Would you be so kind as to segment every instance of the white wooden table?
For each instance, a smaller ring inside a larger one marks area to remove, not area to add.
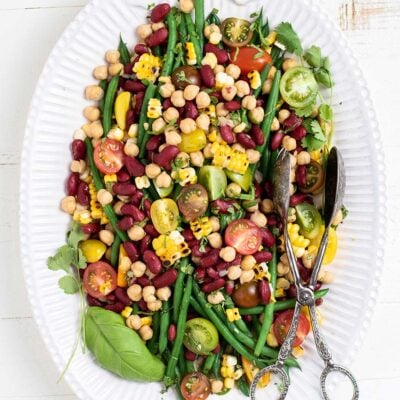
[[[48,54],[63,30],[85,4],[87,0],[0,0],[0,94],[1,137],[0,144],[0,263],[1,267],[0,290],[0,399],[43,399],[52,400],[59,399],[72,400],[76,398],[66,383],[56,384],[57,372],[39,336],[25,292],[19,256],[19,247],[18,230],[18,206],[20,163],[20,153],[26,117],[36,82]],[[388,223],[385,270],[381,292],[375,315],[364,345],[353,367],[361,385],[361,400],[397,399],[400,388],[400,340],[399,296],[400,280],[400,215],[398,206],[400,202],[400,176],[398,163],[400,151],[399,113],[400,72],[400,0],[321,0],[322,5],[337,21],[351,43],[365,73],[376,107],[383,137],[387,168]],[[343,400],[339,390],[337,398]]]

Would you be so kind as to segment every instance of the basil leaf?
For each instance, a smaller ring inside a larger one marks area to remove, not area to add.
[[[321,53],[321,48],[320,48],[316,46],[312,46],[304,55],[304,58],[309,65],[316,68],[320,68],[323,64],[323,61]]]
[[[333,85],[334,84],[330,73],[326,68],[323,67],[315,71],[315,77],[318,83],[328,88],[331,88]]]
[[[130,380],[150,382],[161,381],[164,375],[165,366],[162,361],[150,353],[145,344],[137,333],[131,329],[125,326],[124,320],[119,314],[97,307],[91,307],[87,310],[85,321],[86,344],[89,349],[94,355],[100,365],[104,368],[125,379]]]

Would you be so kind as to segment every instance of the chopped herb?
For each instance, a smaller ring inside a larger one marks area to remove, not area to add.
[[[294,30],[291,24],[287,22],[283,22],[276,27],[277,38],[278,42],[285,46],[286,50],[297,55],[301,55],[303,51],[300,40],[297,34]]]
[[[318,121],[309,118],[304,120],[302,125],[306,128],[307,132],[306,137],[302,141],[302,146],[306,148],[309,151],[313,151],[318,150],[323,147],[326,142],[326,137]]]
[[[321,104],[319,108],[319,115],[322,120],[327,121],[332,121],[333,117],[333,111],[331,107],[327,104]]]
[[[65,294],[74,294],[79,292],[79,287],[80,285],[76,278],[71,275],[66,275],[59,279],[58,284],[59,282],[59,287],[63,290]]]

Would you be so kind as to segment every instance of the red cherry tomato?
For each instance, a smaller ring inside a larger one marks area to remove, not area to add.
[[[182,381],[180,386],[182,395],[185,400],[206,400],[211,392],[211,386],[210,382],[207,377],[203,374],[199,372],[195,372],[185,376]]]
[[[197,218],[202,216],[206,211],[208,207],[208,194],[206,190],[202,185],[198,184],[193,184],[183,188],[178,198],[178,206],[180,211],[187,220],[191,221]]]
[[[122,168],[123,164],[123,159],[124,155],[122,143],[113,139],[107,138],[96,146],[94,150],[94,159],[96,166],[102,173],[107,174],[112,174],[118,172]]]
[[[287,310],[279,314],[274,324],[274,333],[280,345],[283,343],[289,330],[293,316],[295,310]],[[299,322],[295,338],[293,343],[293,347],[296,347],[302,344],[305,338],[308,334],[310,330],[310,324],[308,320],[304,314],[300,314]]]
[[[239,254],[245,255],[249,255],[253,254],[257,252],[262,242],[262,234],[259,228],[256,224],[249,220],[245,219],[240,219],[230,223],[226,229],[224,238],[227,245],[234,247]]]
[[[117,274],[113,267],[106,262],[100,261],[88,265],[84,273],[83,279],[83,283],[85,291],[91,296],[95,298],[101,298],[106,296],[117,288]]]
[[[265,65],[269,63],[272,64],[272,58],[268,52],[260,52],[260,50],[253,47],[247,47],[233,48],[230,52],[230,59],[232,63],[240,67],[242,75],[246,75],[250,72],[256,70],[260,72],[264,69]]]

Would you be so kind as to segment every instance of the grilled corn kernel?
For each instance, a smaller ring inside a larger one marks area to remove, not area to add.
[[[152,82],[156,82],[155,81],[159,75],[161,66],[161,59],[150,54],[146,53],[141,55],[138,61],[134,64],[133,71],[136,75],[139,80],[148,80]]]
[[[225,378],[224,381],[224,387],[227,389],[232,389],[234,387],[235,383],[234,379],[232,378]]]
[[[115,174],[107,174],[105,175],[104,176],[104,180],[105,184],[110,183],[116,183],[117,181],[117,175]]]
[[[285,290],[283,288],[279,288],[277,289],[276,289],[275,293],[275,297],[277,298],[284,297],[285,295]]]
[[[233,378],[234,374],[234,367],[232,366],[222,366],[220,372],[221,372],[221,376],[225,378]]]
[[[266,41],[267,41],[269,46],[272,46],[275,42],[277,37],[277,33],[274,31],[273,31],[267,36]]]
[[[261,85],[261,79],[260,74],[258,71],[254,70],[249,73],[248,76],[250,82],[250,86],[252,89],[256,89],[260,87]]]
[[[230,308],[232,309],[227,309],[226,312],[227,317],[230,322],[233,322],[237,320],[240,320],[241,318],[238,308]]]
[[[236,366],[238,362],[237,357],[228,354],[224,354],[222,358],[222,364],[223,366],[232,367]]]
[[[182,235],[177,231],[173,231],[168,235],[161,235],[153,240],[152,245],[157,255],[161,260],[163,262],[164,266],[169,267],[174,264],[177,260],[190,254],[190,250]]]
[[[298,358],[304,355],[304,351],[303,347],[299,346],[295,346],[297,347],[293,347],[292,352],[293,356],[296,358]]]
[[[125,318],[126,319],[130,316],[133,310],[133,308],[128,306],[127,305],[121,313],[121,316]]]
[[[142,325],[140,326],[146,326],[144,325],[151,326],[152,324],[152,317],[150,316],[145,316],[147,317],[142,317],[141,320]]]
[[[149,100],[147,111],[147,117],[152,119],[156,119],[160,117],[162,114],[162,107],[160,99],[152,98]]]
[[[195,45],[191,42],[186,42],[185,47],[186,54],[186,58],[188,65],[196,65],[197,61],[196,54],[194,46]]]
[[[190,222],[190,226],[193,233],[196,239],[200,240],[203,237],[205,237],[212,233],[212,225],[208,217],[202,217]]]

